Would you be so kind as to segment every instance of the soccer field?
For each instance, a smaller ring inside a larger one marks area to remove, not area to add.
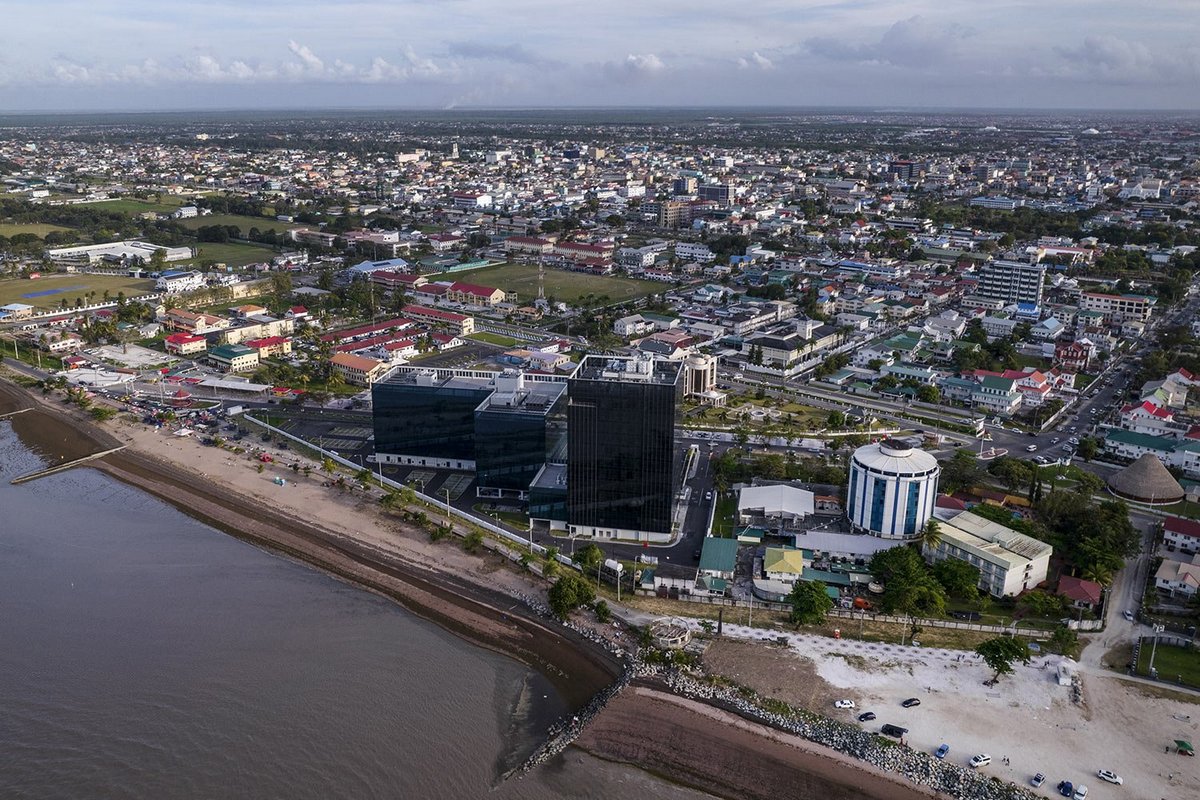
[[[547,299],[572,303],[590,294],[598,298],[607,297],[612,304],[667,291],[668,286],[661,283],[617,276],[602,276],[545,268],[545,292]],[[508,263],[459,273],[444,273],[429,276],[431,280],[454,280],[499,288],[507,292],[517,292],[520,303],[532,303],[538,292],[538,268],[534,265]]]
[[[178,269],[199,266],[208,261],[224,263],[230,266],[243,266],[249,264],[269,261],[276,253],[275,248],[239,243],[227,243],[197,242],[191,246],[197,251],[197,256],[190,260],[172,263],[171,268]]]
[[[100,302],[106,289],[113,300],[121,291],[128,297],[151,293],[154,289],[154,281],[119,276],[74,274],[46,275],[36,280],[20,279],[0,280],[0,305],[19,303],[31,305],[48,311],[59,307],[64,298],[73,307],[77,299],[89,302],[89,292],[96,292],[93,302]]]
[[[61,226],[44,223],[0,223],[0,236],[12,237],[18,234],[29,233],[42,237],[51,232],[58,231],[65,231],[71,229]]]
[[[244,237],[252,227],[261,231],[274,230],[279,233],[304,226],[279,221],[271,218],[224,214],[213,214],[177,220],[182,226],[194,231],[202,227],[218,225],[223,226],[237,226]]]

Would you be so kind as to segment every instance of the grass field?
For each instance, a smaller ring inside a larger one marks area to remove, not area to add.
[[[1154,654],[1154,664],[1160,680],[1171,682],[1181,682],[1186,685],[1196,687],[1200,686],[1200,651],[1192,649],[1159,643]],[[1151,641],[1144,641],[1139,651],[1138,674],[1148,676],[1152,649]]]
[[[77,298],[85,299],[90,292],[95,291],[97,301],[101,300],[106,289],[110,292],[110,297],[115,298],[120,291],[130,297],[153,292],[154,281],[129,278],[121,276],[95,275],[53,275],[34,280],[9,279],[0,281],[0,305],[12,303],[22,303],[48,310],[57,308],[64,297],[73,306]],[[26,295],[40,295],[31,297]]]
[[[291,229],[302,227],[302,225],[291,224],[265,217],[259,217],[223,214],[214,214],[178,220],[181,225],[191,230],[196,230],[202,227],[217,225],[226,226],[238,226],[244,237],[251,228],[257,228],[261,231],[274,230],[281,233]]]
[[[24,233],[31,233],[43,238],[49,232],[70,230],[68,228],[51,224],[39,223],[0,223],[0,236],[10,237]]]
[[[466,338],[492,344],[503,347],[512,347],[516,345],[517,341],[512,338],[488,332],[477,332],[479,333],[469,334]]]
[[[193,246],[197,251],[197,256],[190,260],[172,263],[172,268],[180,268],[199,265],[205,261],[213,261],[223,263],[232,266],[242,266],[253,263],[268,261],[275,253],[273,248],[240,243],[220,243],[200,242]]]
[[[79,204],[82,207],[124,213],[133,216],[147,211],[164,212],[169,212],[183,204],[185,200],[178,198],[164,197],[161,203],[128,198],[116,200],[101,201]]]
[[[545,271],[545,295],[557,301],[572,303],[590,294],[600,297],[607,296],[613,304],[666,291],[669,287],[661,283],[616,276],[599,276],[548,268]],[[468,273],[446,273],[430,276],[430,280],[461,280],[466,282],[500,288],[507,292],[517,292],[521,303],[531,302],[537,297],[538,281],[538,270],[537,266],[512,263],[472,270]]]

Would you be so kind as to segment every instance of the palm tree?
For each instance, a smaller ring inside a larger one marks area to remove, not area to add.
[[[1097,563],[1093,563],[1083,569],[1081,575],[1083,579],[1092,581],[1102,586],[1106,586],[1110,585],[1113,575],[1111,570],[1105,565]]]
[[[922,528],[917,541],[921,544],[923,549],[927,549],[932,550],[936,549],[942,540],[942,532],[940,528],[940,524],[935,519],[931,518]]]

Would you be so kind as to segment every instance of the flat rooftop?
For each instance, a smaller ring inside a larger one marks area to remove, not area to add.
[[[682,366],[680,362],[676,362],[640,357],[629,357],[589,355],[582,361],[572,377],[574,379],[604,381],[616,381],[630,383],[653,383],[667,385],[675,385],[679,378]]]
[[[530,488],[557,489],[566,490],[567,482],[567,466],[563,464],[546,464],[539,472],[532,483]]]
[[[527,382],[516,388],[507,385],[505,381],[500,380],[495,391],[480,404],[476,411],[518,414],[536,414],[547,415],[566,392],[566,383]]]

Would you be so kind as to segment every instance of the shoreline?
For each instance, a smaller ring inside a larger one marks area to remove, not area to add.
[[[747,718],[728,708],[682,696],[669,690],[665,683],[655,678],[638,678],[614,700],[579,737],[576,745],[597,758],[633,765],[677,783],[724,797],[736,797],[748,800],[776,800],[780,795],[777,787],[786,786],[797,796],[837,800],[928,800],[942,796],[930,789],[905,782],[901,776],[881,770],[826,747]],[[646,717],[653,717],[658,724],[648,727]]]
[[[233,471],[207,463],[217,474],[211,478],[190,460],[225,457],[190,440],[174,441],[134,423],[96,424],[80,412],[0,378],[0,414],[27,405],[34,410],[10,418],[18,437],[48,459],[72,459],[121,444],[127,448],[84,465],[162,500],[187,515],[252,545],[302,562],[356,586],[381,595],[475,645],[497,652],[535,669],[549,679],[574,714],[629,676],[622,661],[587,636],[540,615],[526,597],[545,589],[501,564],[496,554],[469,555],[450,542],[430,545],[425,534],[391,516],[382,517],[374,502],[367,508],[349,496],[321,494],[327,518],[301,519],[302,511],[270,496],[255,497],[250,481],[269,482],[270,476],[256,475],[239,482]],[[886,771],[752,719],[716,703],[679,695],[657,679],[639,679],[619,692],[590,719],[575,745],[596,758],[631,765],[670,782],[724,797],[778,797],[784,787],[811,786],[816,797],[919,800],[936,796]],[[739,774],[739,766],[757,762],[764,747],[779,748],[770,773],[728,783],[718,763]],[[662,716],[628,711],[649,696]],[[631,751],[627,740],[636,728],[640,749]],[[699,747],[696,738],[721,746]]]

